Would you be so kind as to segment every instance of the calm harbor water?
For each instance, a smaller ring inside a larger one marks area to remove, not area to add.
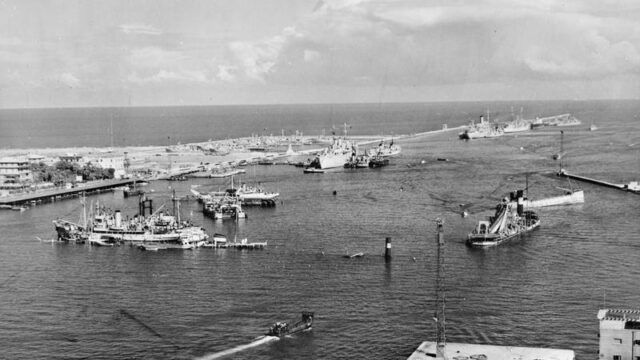
[[[76,359],[190,359],[250,343],[276,321],[298,319],[301,310],[317,313],[313,331],[228,355],[225,359],[404,359],[424,340],[434,340],[435,217],[446,220],[447,341],[575,349],[578,359],[596,359],[598,326],[596,311],[602,307],[638,307],[640,267],[638,263],[640,196],[589,184],[570,183],[553,175],[558,165],[550,156],[559,150],[559,128],[542,128],[528,134],[468,142],[459,141],[455,132],[400,141],[404,152],[385,169],[340,170],[323,174],[303,174],[299,168],[280,166],[256,166],[247,170],[245,181],[259,181],[269,190],[280,191],[282,202],[272,209],[247,208],[248,220],[218,223],[204,217],[197,202],[184,202],[181,213],[213,232],[268,242],[268,248],[261,251],[212,250],[145,252],[131,247],[101,248],[37,241],[54,237],[53,218],[79,219],[81,209],[78,198],[37,206],[24,212],[0,211],[0,357],[11,359],[53,358]],[[640,179],[640,104],[636,102],[532,103],[546,115],[569,111],[584,121],[582,126],[565,128],[566,167],[572,172],[620,182]],[[492,249],[470,249],[463,243],[467,234],[507,192],[523,187],[528,173],[530,198],[557,195],[560,187],[581,186],[585,191],[585,205],[540,209],[541,227],[527,236]],[[435,104],[426,120],[388,122],[390,129],[378,128],[375,132],[409,133],[465,123],[468,119],[453,121],[462,112],[474,117],[474,104]],[[205,189],[225,186],[223,180],[201,179],[184,182],[151,182],[155,206],[168,202],[173,186],[179,195],[186,195],[193,184]],[[136,199],[125,199],[119,191],[88,197],[131,215],[137,210]],[[365,110],[334,111],[335,123],[361,121],[381,110],[376,104]],[[261,121],[258,112],[246,123],[243,135],[264,127],[280,129],[283,125]],[[393,260],[384,262],[384,237],[393,238]],[[463,219],[459,214],[460,203],[469,206],[470,216]],[[364,251],[365,258],[345,259],[343,255]],[[308,129],[318,127],[310,120],[299,122]],[[485,110],[487,104],[475,104],[476,114]],[[508,104],[493,104],[507,114]],[[598,131],[586,130],[592,121],[598,125]],[[407,111],[414,114],[421,105],[413,105]],[[139,143],[162,141],[160,136]]]

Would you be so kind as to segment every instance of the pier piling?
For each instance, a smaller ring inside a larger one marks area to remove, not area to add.
[[[386,237],[385,240],[385,261],[390,261],[391,259],[391,239],[390,237]]]

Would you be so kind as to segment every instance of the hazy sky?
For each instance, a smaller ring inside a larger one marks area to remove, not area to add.
[[[123,105],[236,104],[475,100],[640,98],[640,0],[491,0],[467,1],[445,0],[141,0],[0,0],[0,108]]]

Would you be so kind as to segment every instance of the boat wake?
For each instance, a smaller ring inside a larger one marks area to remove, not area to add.
[[[275,336],[263,336],[252,342],[251,343],[242,345],[226,350],[210,354],[197,358],[195,360],[210,360],[217,359],[249,349],[255,347],[274,341],[279,340],[279,337]]]
[[[37,236],[34,238],[40,242],[51,243],[58,242],[58,240],[56,239],[41,239],[41,238]]]

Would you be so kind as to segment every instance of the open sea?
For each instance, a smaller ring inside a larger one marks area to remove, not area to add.
[[[434,312],[436,260],[436,217],[445,220],[447,342],[458,342],[574,349],[579,360],[598,358],[598,308],[640,308],[640,220],[640,195],[555,177],[558,164],[551,156],[559,150],[559,128],[539,128],[528,133],[465,142],[457,139],[457,131],[399,140],[403,152],[382,169],[341,169],[323,174],[303,174],[301,169],[288,166],[249,166],[243,180],[261,183],[269,191],[279,191],[282,199],[275,208],[246,208],[248,219],[220,223],[204,217],[198,202],[182,202],[182,214],[213,233],[269,243],[265,250],[243,251],[227,249],[145,252],[129,246],[106,248],[43,242],[54,237],[53,218],[79,219],[82,208],[78,198],[35,206],[23,212],[0,210],[0,359],[170,359],[217,358],[234,347],[223,359],[406,359],[423,340],[435,340]],[[557,101],[531,102],[387,104],[17,110],[0,110],[0,148],[47,148],[84,146],[163,145],[301,130],[306,135],[318,135],[347,123],[353,135],[414,133],[467,124],[489,108],[492,118],[507,120],[522,107],[525,118],[571,112],[583,125],[565,128],[565,166],[569,172],[616,182],[640,180],[640,101]],[[529,197],[534,199],[562,194],[559,188],[580,187],[585,191],[585,204],[540,209],[541,227],[522,237],[490,249],[472,249],[465,245],[466,236],[508,192],[524,187],[528,175]],[[313,331],[246,348],[274,322],[297,320],[303,310],[316,312]],[[153,181],[147,186],[156,207],[169,202],[172,189],[185,196],[194,185],[201,189],[225,188],[224,179],[193,179],[186,182]],[[87,197],[88,203],[97,201],[132,216],[137,209],[137,199],[124,199],[121,190]],[[392,239],[392,260],[386,264],[383,256],[385,236]],[[364,258],[347,259],[343,255],[364,252]],[[469,217],[460,217],[461,203],[468,207]],[[598,131],[587,131],[591,122],[598,126]]]

